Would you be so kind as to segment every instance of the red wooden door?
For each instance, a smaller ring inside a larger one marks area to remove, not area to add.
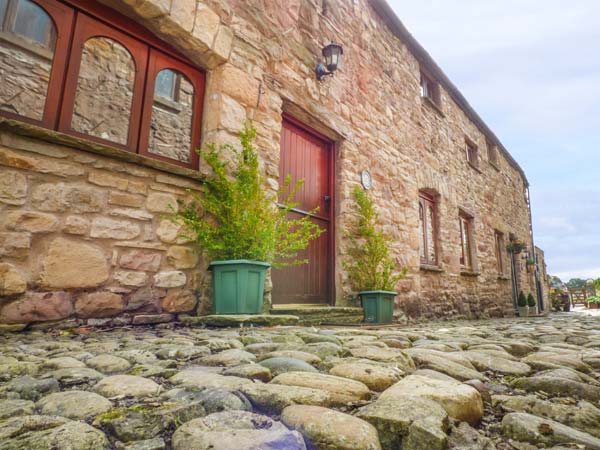
[[[293,217],[303,217],[309,215],[314,222],[325,231],[317,240],[311,241],[308,248],[299,255],[300,259],[308,259],[308,263],[297,266],[291,266],[272,270],[273,284],[272,304],[329,304],[331,296],[332,254],[331,248],[333,224],[332,219],[333,206],[332,155],[331,143],[289,120],[284,120],[281,136],[280,174],[279,176],[281,186],[289,174],[292,178],[292,184],[304,179],[304,184],[298,189],[295,200],[299,205],[289,214]],[[308,213],[318,207],[316,214]]]

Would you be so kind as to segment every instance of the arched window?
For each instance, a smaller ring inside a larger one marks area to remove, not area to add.
[[[0,86],[0,110],[34,120],[41,121],[44,113],[57,34],[56,28],[51,17],[42,7],[30,0],[0,0],[0,75],[2,79]]]
[[[200,143],[200,125],[204,86],[204,74],[140,26],[96,2],[69,0],[69,6],[56,0],[0,0],[0,115],[19,119],[186,167],[198,168],[198,158],[194,150]]]

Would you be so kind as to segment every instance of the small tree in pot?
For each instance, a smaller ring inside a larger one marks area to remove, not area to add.
[[[213,272],[213,314],[255,314],[262,313],[265,276],[268,268],[294,264],[302,264],[307,261],[296,259],[299,251],[304,250],[312,239],[316,239],[323,231],[306,216],[301,219],[290,219],[286,216],[297,205],[293,199],[302,181],[292,186],[288,176],[278,198],[267,191],[264,177],[260,174],[258,156],[252,144],[257,132],[250,124],[240,132],[241,151],[230,145],[217,146],[213,144],[208,145],[206,151],[199,152],[212,171],[204,181],[200,194],[190,192],[194,199],[177,213],[173,220],[184,228],[184,236],[193,240],[197,245],[211,260],[209,267]],[[221,161],[220,156],[224,152],[235,153],[237,166],[229,171],[226,162]]]
[[[520,291],[517,298],[518,312],[520,317],[527,317],[528,315],[528,306],[527,299],[523,291]]]
[[[351,243],[348,252],[349,259],[343,264],[348,273],[352,288],[359,292],[365,313],[365,322],[380,323],[390,323],[393,319],[393,309],[397,282],[406,275],[407,269],[405,268],[398,273],[396,263],[389,253],[389,244],[390,240],[377,226],[377,216],[372,199],[361,188],[355,187],[354,196],[358,209],[358,218],[354,232],[348,236]]]
[[[536,314],[537,313],[536,306],[536,302],[534,297],[532,293],[530,292],[527,297],[528,315]]]

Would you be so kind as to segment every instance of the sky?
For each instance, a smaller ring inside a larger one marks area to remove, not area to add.
[[[525,171],[530,184],[535,244],[545,251],[549,272],[565,281],[571,278],[600,278],[600,0],[387,0],[402,22],[445,72]]]

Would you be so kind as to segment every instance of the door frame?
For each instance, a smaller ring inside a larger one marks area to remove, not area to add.
[[[335,295],[336,291],[335,281],[336,247],[336,212],[337,208],[336,197],[336,188],[337,184],[336,179],[336,154],[337,146],[334,140],[302,122],[286,112],[282,113],[282,129],[286,122],[312,136],[322,141],[327,145],[329,169],[329,194],[330,198],[329,217],[329,251],[328,272],[327,276],[329,285],[328,292],[328,301],[320,306],[334,306],[336,299]],[[281,153],[281,143],[280,145],[280,155]]]

